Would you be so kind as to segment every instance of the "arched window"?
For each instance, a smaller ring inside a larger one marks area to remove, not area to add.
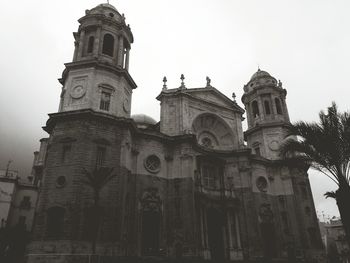
[[[94,37],[92,36],[90,36],[88,40],[88,44],[87,53],[91,53],[93,52],[94,42]]]
[[[264,101],[264,105],[266,114],[269,115],[271,114],[269,102],[268,101]]]
[[[113,56],[114,50],[114,37],[110,34],[105,34],[103,40],[103,42],[102,53],[111,56]]]
[[[64,215],[65,211],[64,208],[58,207],[52,207],[47,210],[47,235],[50,237],[58,237],[63,234]]]
[[[259,116],[259,110],[257,101],[253,101],[252,103],[253,115],[254,118]]]
[[[282,114],[282,109],[280,100],[277,98],[275,98],[275,102],[276,106],[277,114]]]

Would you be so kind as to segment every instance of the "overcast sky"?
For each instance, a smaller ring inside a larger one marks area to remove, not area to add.
[[[130,73],[139,87],[133,92],[132,113],[146,113],[159,121],[159,102],[154,98],[161,92],[163,76],[167,76],[169,89],[180,86],[180,74],[184,73],[186,86],[192,88],[205,86],[205,77],[210,76],[213,85],[229,97],[235,91],[239,104],[243,107],[240,100],[244,86],[259,66],[281,81],[288,92],[287,101],[291,121],[303,120],[310,121],[318,120],[318,113],[335,101],[341,110],[347,110],[349,98],[350,54],[349,14],[350,2],[346,0],[292,0],[288,1],[234,0],[110,0],[120,13],[124,13],[134,35],[135,42],[131,48]],[[93,0],[18,0],[2,2],[0,13],[1,32],[0,55],[0,168],[5,168],[7,161],[12,158],[11,168],[19,170],[23,178],[30,173],[33,151],[38,149],[39,139],[48,135],[41,128],[47,120],[47,113],[57,112],[61,87],[57,80],[61,75],[65,63],[71,61],[74,47],[72,32],[78,29],[78,19],[84,15],[84,11],[102,2]],[[317,210],[331,216],[339,214],[334,200],[325,200],[322,193],[335,189],[335,185],[323,176],[311,171],[311,182]]]

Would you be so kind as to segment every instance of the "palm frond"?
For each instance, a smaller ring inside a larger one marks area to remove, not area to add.
[[[337,195],[335,191],[329,191],[331,192],[327,192],[323,195],[327,198],[332,198],[336,199]]]
[[[116,176],[116,174],[113,174],[113,168],[107,167],[95,167],[93,171],[87,171],[84,167],[83,171],[85,175],[85,178],[81,181],[85,184],[89,186],[95,190],[96,191],[98,191],[106,185],[110,180]]]
[[[301,121],[297,122],[291,126],[287,134],[287,137],[280,147],[280,152],[283,158],[288,159],[301,159],[300,161],[308,164],[315,169],[325,174],[339,185],[339,181],[343,181],[345,179],[348,184],[350,183],[350,114],[346,112],[342,113],[338,113],[337,105],[333,102],[326,112],[322,111],[319,113],[320,123],[315,122],[309,123]]]

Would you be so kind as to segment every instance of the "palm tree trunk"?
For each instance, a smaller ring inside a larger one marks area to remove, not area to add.
[[[339,180],[339,189],[337,190],[336,197],[337,205],[340,213],[341,219],[345,232],[346,237],[345,237],[349,245],[350,245],[350,204],[349,206],[350,198],[350,187],[346,181],[344,180]]]

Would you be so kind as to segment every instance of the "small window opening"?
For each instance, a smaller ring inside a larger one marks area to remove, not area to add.
[[[71,149],[71,145],[70,144],[66,144],[64,145],[63,146],[61,160],[62,163],[64,163],[68,161]]]
[[[99,167],[103,166],[105,161],[106,149],[107,148],[99,146],[97,147],[96,158],[96,166]]]
[[[256,155],[261,156],[260,147],[255,147],[254,150]]]
[[[253,101],[252,103],[253,115],[254,118],[259,117],[259,110],[257,101]]]
[[[90,36],[88,40],[88,46],[87,53],[91,53],[93,52],[94,42],[94,37],[92,36]]]
[[[111,94],[112,93],[104,92],[104,90],[101,94],[100,109],[102,110],[109,111],[110,106]]]
[[[105,34],[103,40],[103,42],[102,53],[111,56],[113,56],[114,50],[114,37],[110,34]]]
[[[24,196],[20,204],[20,208],[23,209],[30,209],[31,207],[30,196]]]
[[[277,114],[282,114],[282,109],[280,100],[277,98],[275,98],[275,102],[276,106]]]
[[[269,102],[268,101],[264,101],[264,105],[266,114],[269,115],[271,114]]]

